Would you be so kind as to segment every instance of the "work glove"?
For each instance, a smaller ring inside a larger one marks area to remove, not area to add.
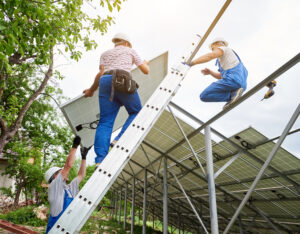
[[[73,141],[72,148],[76,148],[80,145],[81,141],[81,140],[80,136],[76,136]]]
[[[92,146],[88,147],[89,148],[85,147],[81,147],[81,148],[80,151],[81,149],[81,154],[82,160],[86,160],[86,157],[88,153]]]

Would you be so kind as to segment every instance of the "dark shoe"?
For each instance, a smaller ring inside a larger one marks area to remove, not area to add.
[[[231,94],[233,94],[230,101],[225,104],[223,108],[223,110],[227,108],[242,96],[244,89],[242,88],[240,88],[238,89]]]
[[[97,163],[95,166],[94,172],[95,171],[96,171],[100,165],[100,163]]]
[[[117,140],[113,140],[110,144],[111,149],[117,142]]]

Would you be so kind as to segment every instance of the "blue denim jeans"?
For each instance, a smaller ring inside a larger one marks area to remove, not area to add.
[[[94,149],[96,154],[95,163],[101,163],[107,155],[109,149],[112,131],[115,120],[121,106],[125,107],[129,115],[119,134],[114,140],[118,140],[122,135],[138,113],[142,108],[141,102],[137,91],[133,94],[128,94],[115,91],[113,101],[110,101],[112,79],[112,75],[105,75],[100,78],[99,85],[99,100],[100,116],[100,120],[96,132],[95,136]]]

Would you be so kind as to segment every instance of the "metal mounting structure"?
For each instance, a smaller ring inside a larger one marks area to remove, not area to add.
[[[136,207],[143,207],[143,233],[145,233],[147,217],[163,221],[163,232],[167,233],[170,226],[174,227],[179,233],[187,231],[195,233],[243,232],[254,230],[258,232],[271,229],[277,232],[291,232],[300,226],[300,213],[292,204],[300,204],[300,187],[299,183],[300,171],[299,161],[279,146],[281,144],[299,115],[299,105],[286,129],[275,144],[253,128],[249,128],[235,136],[228,138],[210,126],[214,122],[240,104],[300,61],[300,54],[297,55],[245,94],[232,105],[219,113],[205,123],[189,113],[171,101],[178,90],[190,67],[181,63],[191,61],[232,0],[227,0],[211,25],[203,37],[197,36],[191,46],[158,87],[116,145],[110,152],[51,230],[50,233],[78,233],[100,201],[110,188],[114,195],[115,218],[121,222],[122,198],[123,193],[125,201],[124,214],[127,209],[127,200],[131,200],[131,233],[134,233],[134,219]],[[201,125],[196,129],[185,122],[176,117],[175,110]],[[224,140],[218,143],[211,140],[211,133]],[[280,154],[285,160],[274,158],[275,154]],[[126,217],[123,224],[126,228]],[[117,219],[117,210],[120,211]],[[133,196],[129,198],[130,191]],[[205,134],[200,133],[205,129]],[[165,111],[168,106],[169,112]],[[258,176],[254,177],[257,172]]]

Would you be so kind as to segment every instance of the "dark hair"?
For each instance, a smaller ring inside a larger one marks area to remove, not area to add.
[[[117,44],[127,42],[125,40],[121,39],[114,39],[114,44]]]
[[[48,182],[50,184],[55,178],[61,170],[62,169],[60,169],[56,171],[50,178]]]

